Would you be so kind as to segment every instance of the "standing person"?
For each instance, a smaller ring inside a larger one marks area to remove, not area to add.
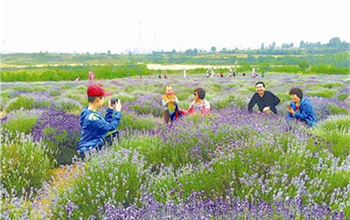
[[[164,110],[164,119],[165,123],[167,123],[172,122],[178,118],[182,115],[179,111],[178,104],[179,103],[178,99],[175,94],[174,90],[171,84],[167,84],[166,86],[165,84],[165,95],[163,95],[162,103]]]
[[[95,77],[95,73],[92,71],[91,71],[88,73],[89,81],[94,81]]]
[[[194,100],[190,105],[189,109],[186,111],[183,112],[187,115],[192,114],[208,115],[210,112],[210,103],[206,100],[204,99],[206,94],[203,88],[196,88],[194,91],[193,96],[194,94]]]
[[[87,89],[87,93],[89,104],[88,106],[84,107],[80,115],[81,134],[81,138],[78,144],[77,148],[78,152],[83,159],[85,157],[85,153],[93,149],[100,150],[112,137],[116,135],[116,132],[107,136],[107,133],[116,129],[120,122],[121,114],[121,108],[122,108],[120,100],[117,100],[113,106],[111,100],[108,100],[108,108],[105,117],[98,111],[100,107],[102,107],[105,101],[105,96],[109,96],[112,94],[110,92],[106,92],[101,85],[97,84],[90,84]]]
[[[280,99],[271,92],[269,91],[265,91],[265,84],[262,82],[258,82],[255,84],[256,92],[251,99],[248,105],[248,111],[251,112],[255,104],[257,104],[260,112],[271,113],[277,114],[277,111],[276,106],[280,103]]]
[[[293,101],[288,104],[287,112],[288,111],[287,117],[287,121],[289,121],[295,119],[299,120],[304,122],[310,127],[314,126],[317,122],[315,113],[312,105],[308,99],[304,97],[303,98],[303,93],[301,89],[299,88],[292,88],[289,92],[289,94],[292,100]]]

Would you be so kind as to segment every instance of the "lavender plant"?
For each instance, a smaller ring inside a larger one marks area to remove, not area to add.
[[[49,179],[53,167],[55,163],[53,159],[49,157],[50,153],[51,153],[49,148],[43,144],[34,142],[31,136],[20,133],[14,134],[6,130],[1,129],[2,136],[1,137],[1,166],[2,164],[0,177],[2,186],[9,192],[13,192],[14,195],[20,196],[30,192],[32,188],[38,189],[42,186],[42,182]]]
[[[136,152],[126,150],[115,152],[109,150],[86,158],[89,162],[88,166],[83,172],[80,178],[74,180],[72,187],[59,193],[52,208],[52,215],[54,219],[77,219],[81,218],[86,219],[95,217],[102,208],[105,203],[109,203],[117,206],[121,205],[127,207],[137,203],[138,199],[142,193],[142,189],[146,187],[144,184],[148,171],[144,167],[144,163]]]
[[[45,143],[55,152],[52,156],[58,161],[58,164],[68,164],[72,162],[73,156],[77,154],[76,149],[77,143],[80,137],[80,133],[79,116],[72,114],[67,114],[62,111],[58,111],[51,109],[47,109],[38,119],[37,124],[32,129],[33,136],[34,140],[39,142],[43,141]]]

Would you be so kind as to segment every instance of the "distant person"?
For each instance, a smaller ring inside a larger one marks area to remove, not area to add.
[[[220,77],[224,77],[224,75],[221,71],[220,73]]]
[[[76,79],[76,81],[80,81],[82,79],[78,76]]]
[[[167,74],[165,73],[163,73],[163,76],[166,80],[167,78]]]
[[[182,116],[182,115],[179,110],[178,103],[179,103],[178,99],[175,94],[173,87],[171,84],[167,84],[166,86],[165,84],[165,93],[163,96],[162,103],[164,110],[164,120],[167,124],[173,121]]]
[[[280,99],[271,92],[269,91],[265,91],[265,84],[262,82],[257,82],[255,85],[256,92],[251,99],[248,105],[248,112],[252,112],[252,110],[255,104],[257,104],[260,112],[271,113],[277,114],[277,111],[276,106],[280,103]]]
[[[244,73],[241,75],[246,76],[246,74]]]
[[[209,68],[206,72],[206,77],[208,78],[213,76],[214,75],[214,71],[210,69]]]
[[[161,73],[159,73],[159,79],[161,79]]]
[[[206,93],[205,93],[204,89],[200,88],[196,88],[193,93],[194,97],[194,100],[190,105],[188,110],[183,111],[185,115],[195,114],[196,115],[202,115],[204,116],[209,114],[210,112],[210,104],[205,98]]]
[[[312,105],[308,99],[304,97],[303,98],[303,93],[301,89],[299,88],[292,88],[289,92],[289,94],[292,100],[293,101],[288,104],[287,112],[288,111],[287,117],[287,121],[289,121],[295,119],[306,123],[309,127],[313,127],[316,123],[317,122],[315,113]]]
[[[112,137],[115,137],[117,132],[108,135],[108,132],[114,131],[120,123],[121,113],[121,108],[122,108],[120,100],[117,100],[115,104],[112,104],[111,100],[108,100],[108,108],[105,117],[98,111],[103,105],[105,101],[105,96],[109,96],[112,94],[110,92],[106,92],[101,85],[97,84],[90,84],[87,89],[88,102],[89,102],[88,106],[84,107],[80,115],[81,134],[81,138],[78,144],[77,148],[78,152],[83,159],[86,153],[93,149],[100,150],[104,145],[108,144],[112,145]]]
[[[88,77],[89,81],[94,81],[95,79],[95,73],[92,71],[91,70],[88,74],[89,79]]]

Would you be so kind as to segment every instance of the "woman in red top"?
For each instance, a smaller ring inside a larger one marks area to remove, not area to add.
[[[197,114],[206,115],[210,113],[210,104],[207,100],[203,99],[205,98],[205,93],[204,89],[200,88],[196,88],[198,89],[195,89],[193,94],[194,96],[194,100],[191,104],[188,110],[183,111],[185,115],[193,114]]]

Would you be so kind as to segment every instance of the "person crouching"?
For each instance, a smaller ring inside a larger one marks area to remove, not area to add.
[[[108,133],[113,131],[117,128],[120,123],[121,115],[121,109],[122,107],[119,99],[113,106],[110,99],[108,101],[108,107],[106,115],[104,117],[99,110],[103,105],[105,101],[105,96],[109,96],[112,94],[110,92],[106,92],[101,85],[97,84],[90,84],[87,89],[87,93],[89,105],[84,107],[80,115],[81,134],[81,138],[78,144],[77,149],[80,157],[85,158],[86,153],[93,149],[100,150],[105,144],[112,145],[112,137],[116,135],[116,132],[112,133]]]

